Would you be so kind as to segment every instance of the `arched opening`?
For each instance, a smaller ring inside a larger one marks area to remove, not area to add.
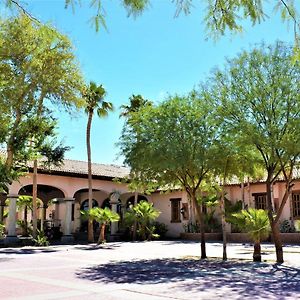
[[[103,202],[101,206],[102,209],[103,207],[103,209],[107,207],[110,209],[111,209],[110,199],[108,198],[106,198]]]
[[[80,231],[83,232],[87,232],[88,228],[88,220],[83,216],[82,215],[81,220]],[[87,199],[81,203],[80,208],[81,211],[87,211],[89,208],[89,200]],[[92,208],[99,207],[99,203],[94,199],[92,199]],[[97,230],[98,226],[98,223],[94,221],[93,223],[94,231]]]
[[[87,228],[88,222],[82,215],[80,211],[89,209],[88,208],[88,188],[83,188],[81,189],[76,191],[74,194],[73,198],[75,199],[74,208],[74,230],[78,232],[87,232]],[[93,189],[92,191],[93,203],[92,207],[99,207],[103,200],[107,198],[109,193],[98,189]]]
[[[81,203],[80,210],[85,211],[87,211],[89,208],[89,202],[87,198],[86,200],[85,200]],[[98,202],[94,199],[92,199],[92,205],[93,209],[95,207],[99,207],[99,206]]]
[[[46,234],[55,227],[58,233],[60,232],[61,221],[59,218],[57,210],[55,208],[55,200],[58,198],[65,198],[65,195],[63,191],[53,186],[41,184],[37,184],[37,202],[38,206],[37,215],[38,228],[45,231]],[[19,221],[18,223],[19,229],[23,235],[28,235],[31,227],[30,222],[32,218],[32,205],[33,185],[26,185],[19,190],[18,195],[20,196],[17,203],[18,207],[18,217]]]
[[[133,205],[135,200],[135,196],[134,195],[130,197],[129,197],[126,202],[126,209],[127,209],[132,205]],[[138,203],[142,201],[147,201],[148,203],[148,199],[143,195],[138,195],[137,202]]]

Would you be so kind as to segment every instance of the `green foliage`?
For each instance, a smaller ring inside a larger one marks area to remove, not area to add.
[[[149,100],[143,98],[143,96],[139,95],[134,95],[134,94],[129,98],[130,104],[128,105],[121,105],[120,109],[121,109],[120,117],[125,117],[130,119],[130,115],[134,113],[139,111],[140,109],[144,107],[153,105],[153,103]]]
[[[188,233],[199,233],[200,231],[200,226],[198,222],[189,222],[183,225],[183,227],[185,232]]]
[[[23,237],[24,236],[27,236],[32,235],[32,226],[29,225],[31,224],[24,220],[17,220],[17,225],[21,228],[22,232]]]
[[[154,220],[159,216],[160,212],[154,208],[152,203],[148,203],[147,201],[141,201],[135,205],[130,207],[129,211],[125,212],[124,220],[125,224],[130,227],[136,222],[137,224],[137,232],[142,240],[150,239],[153,237],[158,237],[158,234],[154,234],[155,230]]]
[[[295,58],[300,59],[300,53],[299,42],[300,24],[298,7],[294,0],[286,0],[274,1],[273,10],[269,12],[268,10],[269,2],[265,0],[245,0],[241,1],[231,0],[207,0],[201,2],[200,9],[205,11],[204,19],[209,35],[216,39],[221,36],[229,32],[235,33],[242,32],[244,20],[249,20],[253,26],[269,18],[269,15],[279,13],[283,22],[288,24],[292,24],[294,33],[295,41],[294,52],[295,50]],[[102,0],[90,0],[89,5],[93,8],[95,12],[91,18],[91,21],[97,32],[102,27],[106,28],[106,24],[105,19],[106,15]],[[151,7],[151,0],[120,0],[120,3],[124,6],[127,11],[129,16],[135,17],[143,13],[147,8]],[[175,16],[177,17],[182,13],[188,16],[195,7],[193,0],[171,0],[175,5]],[[6,6],[17,9],[27,14],[32,19],[38,22],[22,5],[18,0],[5,0]],[[81,3],[74,0],[65,0],[65,8],[71,7],[74,12],[76,4]]]
[[[210,150],[214,141],[217,128],[213,116],[213,108],[210,104],[200,93],[194,92],[182,97],[176,96],[171,97],[158,106],[149,106],[141,108],[139,111],[131,115],[130,122],[126,123],[119,144],[121,151],[125,158],[125,163],[131,167],[132,172],[138,176],[140,181],[147,183],[155,182],[157,185],[169,187],[169,188],[181,186],[185,189],[190,192],[196,193],[202,181],[210,168],[209,164],[211,152]]]
[[[164,223],[159,222],[155,221],[154,223],[153,221],[153,225],[155,229],[154,233],[158,236],[156,237],[163,238],[165,237],[167,232],[168,232],[168,226]]]
[[[233,224],[237,223],[234,221],[236,220],[234,216],[233,215],[241,211],[243,207],[242,201],[240,200],[239,200],[234,203],[225,198],[225,214],[226,222]]]
[[[294,225],[296,232],[300,232],[300,220],[295,220],[294,223]]]
[[[205,232],[219,232],[221,229],[221,225],[218,220],[214,215],[215,214],[215,210],[212,210],[203,215],[204,219],[205,228]]]
[[[280,226],[280,232],[283,233],[291,233],[295,232],[295,230],[294,226],[292,226],[290,221],[288,220],[282,220],[284,221],[280,222],[279,228]]]
[[[22,12],[19,16],[0,20],[0,103],[1,107],[0,120],[0,146],[7,149],[7,155],[3,164],[6,172],[0,172],[7,177],[0,180],[4,185],[11,179],[15,180],[19,173],[20,167],[26,166],[28,160],[37,158],[41,149],[55,136],[56,121],[51,116],[51,111],[44,106],[44,100],[63,106],[68,110],[75,105],[79,105],[82,81],[70,41],[64,36],[51,27],[34,21]]]
[[[254,242],[256,243],[260,243],[264,238],[268,237],[269,234],[271,230],[269,221],[267,213],[265,210],[249,208],[248,210],[242,210],[241,212],[233,214],[236,220],[236,225],[240,227],[241,230],[245,230],[249,235]]]
[[[0,239],[4,239],[3,238],[5,231],[5,225],[1,223],[0,224]]]
[[[33,239],[33,243],[34,242],[36,246],[49,246],[49,242],[47,237],[44,232],[45,231],[37,230],[37,235],[36,239]]]
[[[114,222],[119,221],[120,217],[117,213],[112,211],[107,207],[104,208],[104,209],[96,207],[93,208],[86,211],[81,211],[81,214],[87,219],[98,222],[100,225],[103,224],[107,225],[108,224],[111,222]]]
[[[96,110],[97,115],[101,118],[107,116],[109,111],[113,111],[113,103],[104,101],[104,98],[106,94],[106,92],[103,86],[101,85],[97,86],[96,82],[91,81],[88,86],[85,86],[82,91],[82,96],[84,100],[84,108],[86,113],[88,114],[92,114]]]

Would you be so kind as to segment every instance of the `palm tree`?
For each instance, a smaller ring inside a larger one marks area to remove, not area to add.
[[[95,110],[100,119],[108,115],[108,112],[113,110],[113,103],[104,101],[104,99],[106,92],[102,85],[97,86],[97,84],[91,81],[89,85],[85,87],[82,93],[82,96],[85,101],[85,112],[87,113],[88,117],[86,132],[87,155],[88,157],[88,189],[89,209],[92,209],[92,177],[91,154],[91,149],[90,138],[91,126],[93,117]],[[89,220],[88,225],[88,242],[94,242],[93,224],[91,220]]]
[[[143,96],[139,95],[134,95],[134,94],[129,98],[130,104],[128,105],[122,105],[120,106],[121,110],[120,117],[123,117],[128,118],[132,112],[133,113],[139,111],[142,107],[151,106],[152,104],[153,103],[149,100],[143,98]]]
[[[247,210],[243,210],[239,213],[233,214],[237,221],[237,225],[248,233],[251,239],[253,240],[254,244],[253,261],[261,262],[261,248],[260,244],[262,240],[266,238],[269,234],[271,230],[270,224],[267,212],[265,210],[259,209],[250,208]]]
[[[120,217],[117,213],[112,211],[107,207],[106,206],[103,210],[102,208],[95,207],[87,211],[81,212],[85,215],[86,215],[91,222],[95,221],[99,223],[100,227],[100,233],[99,238],[97,244],[104,243],[105,241],[105,231],[106,225],[107,225],[111,222],[115,222],[119,221]]]
[[[152,225],[153,221],[159,216],[160,212],[156,209],[154,208],[152,203],[148,203],[147,201],[142,201],[131,207],[129,211],[125,213],[125,222],[129,225],[131,226],[135,224],[136,221],[138,229],[137,231],[143,240],[149,239],[153,236],[155,236],[153,233],[155,228]]]
[[[133,94],[129,99],[130,103],[129,105],[121,105],[120,107],[121,111],[120,116],[126,118],[128,122],[130,119],[130,115],[133,113],[137,112],[142,108],[148,106],[152,106],[152,101],[143,98],[140,94],[136,95]],[[137,225],[136,220],[133,225],[133,233],[132,238],[134,242],[136,239],[136,235]],[[134,194],[134,201],[133,205],[137,204],[138,196],[138,189],[135,189]]]

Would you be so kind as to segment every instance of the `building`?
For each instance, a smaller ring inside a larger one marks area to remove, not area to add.
[[[88,190],[87,163],[82,161],[65,160],[62,167],[53,167],[49,170],[43,169],[38,169],[38,198],[42,200],[42,204],[38,212],[40,219],[49,221],[54,226],[60,228],[63,234],[62,238],[65,242],[73,240],[73,235],[86,230],[86,225],[81,217],[80,211],[88,208]],[[93,205],[100,207],[108,206],[122,216],[134,199],[134,193],[128,190],[127,184],[121,181],[129,175],[129,168],[113,165],[93,164]],[[191,209],[188,201],[187,194],[183,191],[177,190],[170,193],[155,192],[150,195],[139,194],[138,201],[145,200],[153,203],[155,208],[161,211],[158,221],[167,225],[168,229],[167,236],[172,237],[179,237],[189,221]],[[248,185],[232,184],[226,186],[226,196],[233,203],[242,199],[244,207],[252,207],[266,209],[266,190],[264,182],[254,182]],[[21,195],[32,195],[32,172],[12,183],[9,189],[9,215],[6,221],[7,235],[6,242],[10,243],[16,240],[16,218],[22,218],[22,211],[16,214],[16,199]],[[292,194],[284,208],[281,219],[292,222],[300,217],[300,183],[298,179],[293,187]],[[285,182],[277,181],[273,187],[274,208],[278,208],[284,192]],[[0,216],[3,215],[6,195],[0,199]],[[116,223],[112,228],[112,235],[119,231]],[[219,213],[217,208],[214,216],[219,220]]]

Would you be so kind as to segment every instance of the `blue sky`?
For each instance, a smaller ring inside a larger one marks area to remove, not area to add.
[[[88,1],[83,0],[81,7],[77,6],[74,13],[69,9],[64,9],[64,1],[28,0],[27,5],[32,14],[46,22],[50,22],[60,31],[69,36],[74,45],[77,58],[87,82],[91,80],[104,85],[108,93],[107,100],[113,102],[116,108],[115,112],[105,119],[94,119],[92,126],[92,158],[94,162],[105,163],[122,164],[122,157],[117,157],[118,150],[115,145],[118,141],[124,121],[119,118],[119,106],[128,102],[128,98],[133,94],[141,94],[146,98],[156,102],[162,101],[167,94],[184,93],[188,92],[209,74],[210,70],[216,66],[223,67],[226,57],[233,57],[239,52],[263,41],[270,43],[278,40],[293,42],[293,31],[281,22],[279,15],[275,16],[270,9],[269,14],[271,18],[262,24],[253,27],[246,21],[244,33],[237,35],[228,35],[215,42],[210,39],[206,40],[207,34],[203,20],[204,14],[203,7],[195,7],[190,15],[174,18],[175,7],[171,0],[152,0],[152,6],[143,15],[136,18],[128,18],[126,11],[117,0],[112,1],[104,0],[103,4],[106,12],[106,20],[108,31],[101,29],[97,34],[88,21],[93,13],[89,8]],[[74,118],[70,118],[66,113],[56,111],[56,115],[59,119],[59,134],[66,144],[74,148],[66,154],[67,159],[87,160],[86,152],[85,135],[87,117],[81,112]]]

